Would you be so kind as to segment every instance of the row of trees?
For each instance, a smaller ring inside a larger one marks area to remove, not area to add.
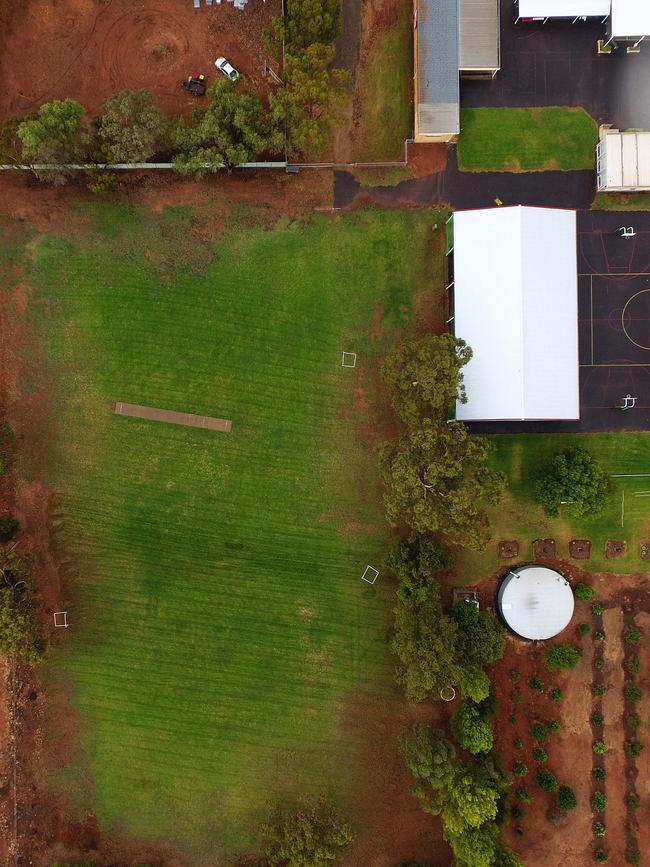
[[[442,731],[419,723],[400,737],[400,746],[405,762],[415,781],[412,790],[426,812],[441,816],[444,836],[452,848],[456,867],[521,867],[521,861],[501,838],[498,824],[503,818],[504,800],[510,784],[509,777],[503,768],[497,755],[489,751],[473,759],[466,760],[457,755],[455,748]]]
[[[394,632],[390,647],[398,659],[397,680],[403,687],[409,701],[418,702],[432,696],[437,697],[441,689],[451,686],[458,687],[463,696],[479,703],[488,697],[490,688],[489,679],[482,668],[502,658],[505,646],[504,631],[493,615],[471,603],[462,602],[455,606],[451,616],[444,612],[439,584],[435,576],[451,567],[451,559],[447,551],[431,536],[413,535],[396,543],[387,563],[398,579]]]
[[[387,517],[392,526],[405,523],[417,533],[439,533],[448,543],[478,550],[484,548],[490,536],[490,527],[485,505],[498,503],[505,483],[504,475],[489,468],[489,456],[494,446],[485,438],[470,435],[465,425],[449,419],[454,402],[466,400],[461,368],[471,359],[471,351],[464,341],[449,333],[402,341],[388,357],[382,368],[382,377],[390,390],[393,407],[405,426],[405,433],[395,441],[386,442],[380,449],[380,466],[386,487],[384,500]]]

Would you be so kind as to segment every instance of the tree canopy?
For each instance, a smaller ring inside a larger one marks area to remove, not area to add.
[[[380,451],[380,466],[386,487],[384,502],[388,521],[394,526],[403,521],[418,533],[439,533],[450,543],[482,551],[490,536],[488,517],[482,504],[497,504],[504,485],[504,475],[489,468],[488,459],[493,446],[486,438],[469,434],[465,426],[458,422],[437,422],[425,418],[420,427],[411,431],[396,441],[384,443]]]
[[[97,120],[97,130],[98,138],[105,151],[107,162],[118,163],[134,163],[147,161],[164,145],[168,127],[167,121],[163,113],[152,102],[151,94],[146,90],[134,91],[125,89],[103,101],[102,112]]]
[[[481,666],[490,665],[502,658],[505,650],[505,631],[497,619],[492,613],[485,610],[481,610],[476,621],[465,626],[459,631],[459,648],[465,663]]]
[[[50,178],[56,182],[62,182],[67,174],[66,170],[60,167],[64,165],[84,162],[87,156],[87,149],[90,139],[84,120],[85,109],[77,102],[71,99],[52,101],[41,106],[36,116],[31,115],[20,123],[17,130],[17,135],[22,144],[22,159],[29,164],[49,164],[60,168],[39,171],[40,176]]]
[[[472,701],[463,700],[451,720],[452,731],[456,740],[460,746],[473,754],[490,751],[493,746],[493,739],[492,726],[482,713],[480,707]]]
[[[266,839],[264,853],[270,867],[328,867],[338,860],[344,851],[353,841],[354,835],[350,825],[334,807],[322,798],[306,802],[293,811],[282,809],[275,812],[267,823],[262,826],[262,833]]]
[[[412,427],[417,426],[424,417],[431,416],[446,420],[456,400],[467,401],[461,369],[472,358],[472,352],[465,342],[450,333],[406,340],[397,344],[387,357],[382,367],[382,379],[389,386],[394,409],[406,425]]]
[[[282,134],[272,123],[257,94],[249,91],[238,93],[235,84],[226,78],[221,78],[208,89],[208,104],[193,111],[189,128],[180,118],[173,132],[173,137],[180,152],[173,164],[180,172],[202,176],[224,167],[231,168],[246,162],[255,160],[264,151],[277,152],[282,146]]]
[[[571,644],[562,643],[551,646],[545,653],[544,661],[546,668],[551,671],[558,670],[570,670],[576,667],[582,655],[580,650]]]
[[[538,478],[535,489],[537,497],[547,515],[554,517],[558,515],[562,505],[567,514],[577,517],[600,514],[607,504],[612,490],[610,477],[594,457],[584,448],[571,447],[556,455],[545,467]]]

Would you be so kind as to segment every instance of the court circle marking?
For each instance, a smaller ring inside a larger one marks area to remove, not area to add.
[[[634,345],[639,348],[650,352],[650,346],[648,346],[641,344],[632,338],[628,332],[625,323],[625,315],[628,307],[638,296],[648,292],[650,292],[650,288],[645,288],[638,291],[628,299],[623,308],[621,316],[621,322],[623,331],[628,340]]]

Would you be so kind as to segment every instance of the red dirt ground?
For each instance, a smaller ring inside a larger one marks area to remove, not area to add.
[[[271,85],[264,73],[264,59],[268,55],[263,46],[262,32],[280,12],[280,0],[250,0],[244,10],[237,10],[226,0],[220,5],[193,10],[192,0],[76,0],[26,0],[22,3],[11,3],[1,15],[4,25],[0,40],[0,77],[3,83],[0,95],[0,119],[33,111],[48,100],[68,97],[76,99],[92,113],[96,113],[106,97],[124,88],[149,90],[158,106],[169,115],[189,112],[197,102],[179,86],[182,79],[195,72],[205,72],[211,84],[219,74],[213,64],[217,56],[226,56],[243,75],[243,82],[264,95]]]

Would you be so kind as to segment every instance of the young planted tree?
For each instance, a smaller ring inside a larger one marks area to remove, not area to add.
[[[571,645],[562,643],[554,645],[547,650],[544,659],[544,663],[547,669],[551,671],[560,670],[570,670],[576,667],[582,655],[579,649]]]
[[[571,447],[556,455],[545,467],[536,484],[536,494],[547,515],[554,517],[558,515],[562,505],[568,514],[578,518],[587,514],[596,515],[603,511],[611,494],[611,483],[609,475],[590,453],[582,448]]]
[[[238,93],[234,84],[223,77],[208,89],[208,105],[193,110],[191,123],[188,128],[180,119],[172,135],[180,154],[173,163],[179,172],[200,177],[225,167],[229,169],[246,162],[255,160],[262,152],[278,153],[282,147],[282,134],[274,127],[257,94],[249,91]]]
[[[479,550],[483,549],[490,536],[489,520],[482,504],[498,502],[504,485],[504,475],[488,468],[488,458],[493,446],[483,437],[470,435],[464,425],[458,422],[444,423],[425,419],[420,427],[396,441],[384,443],[380,452],[380,464],[386,488],[384,500],[388,522],[395,525],[403,520],[419,533],[440,533],[448,542]]]
[[[323,799],[305,802],[297,809],[292,811],[281,809],[275,812],[261,830],[266,839],[264,853],[270,867],[327,867],[340,858],[345,850],[353,842],[354,834],[349,824],[336,809]]]
[[[423,417],[432,416],[446,421],[456,401],[466,402],[465,387],[461,370],[471,360],[472,352],[465,342],[450,334],[441,334],[406,340],[396,345],[382,366],[382,378],[390,390],[392,403],[395,410],[405,424],[411,427],[418,427]]]
[[[146,90],[134,91],[125,89],[105,100],[101,113],[96,122],[98,138],[106,156],[106,161],[113,163],[135,163],[147,161],[158,151],[165,146],[168,127],[168,123],[164,115],[152,102],[151,94]]]
[[[90,137],[84,121],[85,108],[72,99],[53,101],[43,104],[36,115],[28,117],[20,123],[17,129],[17,135],[21,142],[21,156],[23,161],[31,165],[39,164],[51,166],[51,168],[35,170],[39,177],[57,183],[63,183],[70,172],[65,165],[82,163],[86,161]]]

